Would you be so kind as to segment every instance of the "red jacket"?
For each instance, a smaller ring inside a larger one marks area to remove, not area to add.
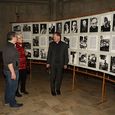
[[[18,51],[19,55],[19,69],[26,69],[26,58],[25,51],[23,47],[24,46],[22,46],[18,43],[16,43],[16,47]]]

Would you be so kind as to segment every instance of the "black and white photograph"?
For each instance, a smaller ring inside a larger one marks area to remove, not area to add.
[[[18,25],[13,25],[13,29],[12,27],[13,31],[18,32],[22,31],[21,30],[21,25],[20,25],[16,24]]]
[[[102,16],[101,19],[101,32],[110,32],[111,26],[111,15],[105,15],[107,16]]]
[[[85,33],[88,32],[88,19],[81,19],[80,24],[80,31],[81,33]]]
[[[48,40],[47,36],[40,36],[39,39],[39,46],[42,47],[47,47],[48,45]]]
[[[96,54],[92,53],[88,55],[88,67],[96,68],[97,59]]]
[[[66,21],[64,24],[64,34],[69,34],[70,32],[70,21]]]
[[[88,65],[87,64],[87,53],[83,52],[79,52],[79,65],[84,66]]]
[[[32,27],[33,31],[33,34],[38,34],[39,32],[39,24],[34,24],[32,25],[33,29]]]
[[[56,22],[56,32],[59,32],[61,35],[62,31],[62,22],[58,22],[57,24]]]
[[[77,52],[75,51],[69,51],[69,64],[72,65],[77,65]]]
[[[96,35],[89,35],[88,38],[88,50],[93,50],[93,51],[98,49],[98,36]]]
[[[71,33],[77,33],[78,31],[78,25],[77,20],[72,20],[71,23]]]
[[[70,49],[77,49],[78,47],[78,36],[71,36],[70,39]]]
[[[27,59],[28,58],[31,58],[31,50],[25,50],[26,54]]]
[[[46,34],[47,32],[47,24],[40,24],[40,34]]]
[[[24,48],[27,49],[31,49],[31,42],[27,41],[24,41],[23,44]]]
[[[31,29],[31,25],[29,24],[23,24],[23,31],[26,32],[27,31],[28,32],[29,31],[30,33]]]
[[[100,51],[107,51],[108,52],[109,51],[110,43],[110,36],[108,35],[102,36],[101,34],[100,39]]]
[[[112,30],[115,31],[115,14],[113,14],[113,23]]]
[[[92,32],[98,32],[98,18],[96,17],[91,17],[90,20],[90,26],[89,31]]]
[[[115,56],[111,56],[110,65],[110,72],[115,73]]]
[[[39,56],[39,49],[35,48],[33,48],[33,56],[34,58],[38,58]]]
[[[43,59],[47,59],[47,49],[43,48],[38,50],[40,50],[40,58]]]
[[[86,36],[80,36],[79,41],[80,44],[79,45],[80,49],[87,49],[88,43],[88,37]]]
[[[49,34],[53,34],[55,32],[56,24],[54,23],[49,23]]]
[[[70,36],[65,36],[64,35],[63,40],[67,45],[69,49],[70,47]]]
[[[33,39],[33,46],[39,46],[39,36],[34,36]]]
[[[109,64],[108,55],[100,55],[99,58],[99,69],[102,70],[108,71],[108,64],[109,66],[108,62]]]

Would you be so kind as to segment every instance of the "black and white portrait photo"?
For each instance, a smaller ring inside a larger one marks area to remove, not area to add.
[[[76,51],[70,51],[69,54],[70,52],[69,57],[70,55],[69,60],[69,64],[76,65],[77,61],[77,55]]]
[[[97,61],[96,63],[97,59],[96,55],[92,53],[93,54],[89,54],[88,57],[88,67],[96,68],[96,65]]]
[[[47,24],[40,24],[40,33],[42,34],[46,34],[47,32]]]
[[[27,59],[28,58],[31,58],[31,50],[25,50],[26,54]]]
[[[93,32],[98,32],[98,21],[97,17],[94,17],[90,18],[90,30],[88,31]]]
[[[115,56],[111,56],[110,67],[110,72],[115,73]]]
[[[99,69],[102,70],[108,71],[108,56],[106,55],[100,55],[99,58]]]
[[[45,48],[41,49],[40,50],[40,58],[42,59],[46,59],[47,57],[47,49],[43,49]]]
[[[80,36],[80,49],[87,49],[87,42],[88,40],[87,36]]]
[[[33,34],[38,34],[39,32],[39,24],[34,24],[32,25],[33,29]]]
[[[13,25],[13,31],[18,32],[22,31],[21,30],[21,25]]]
[[[80,32],[82,33],[86,32],[84,33],[88,32],[88,19],[81,19],[80,24]]]
[[[102,16],[101,19],[101,32],[110,32],[111,26],[111,15],[106,15],[108,16]]]
[[[49,34],[53,34],[55,32],[55,28],[56,24],[54,23],[49,23]]]
[[[27,41],[24,41],[23,44],[24,48],[27,49],[31,49],[31,42]]]
[[[64,34],[69,34],[70,32],[70,21],[68,21],[64,23]]]
[[[100,51],[109,51],[110,43],[110,36],[106,36],[108,35],[104,36],[100,36]]]
[[[35,48],[33,48],[33,57],[38,58],[39,56],[39,49]]]
[[[39,36],[34,36],[33,39],[33,46],[39,46]]]
[[[69,49],[70,47],[70,37],[68,36],[64,36],[63,40],[68,46]]]
[[[79,52],[79,65],[84,66],[88,65],[87,64],[87,53],[83,52]]]
[[[53,36],[49,36],[49,45],[53,40]]]
[[[25,32],[28,31],[26,32],[31,31],[31,26],[27,24],[24,24],[23,27],[23,31]]]
[[[60,23],[56,23],[56,32],[59,32],[61,35],[62,31],[62,22],[58,22]]]
[[[115,14],[113,14],[113,25],[112,30],[115,31]]]
[[[77,20],[72,20],[71,23],[71,33],[77,33],[78,31],[78,29]]]

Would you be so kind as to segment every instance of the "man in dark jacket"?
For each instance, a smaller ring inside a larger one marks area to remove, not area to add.
[[[61,94],[60,89],[62,80],[62,76],[63,68],[65,69],[67,68],[68,60],[68,48],[66,44],[67,43],[65,43],[61,41],[61,37],[60,33],[56,32],[55,32],[53,36],[53,42],[50,43],[48,51],[47,60],[47,65],[46,65],[48,69],[50,66],[51,72],[50,82],[51,90],[51,94],[54,96],[59,95]]]

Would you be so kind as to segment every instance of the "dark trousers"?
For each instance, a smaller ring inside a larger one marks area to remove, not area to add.
[[[15,72],[16,76],[16,80],[12,80],[11,77],[11,72],[9,71],[4,71],[5,78],[6,82],[5,93],[5,103],[9,103],[11,107],[12,106],[15,105],[17,103],[15,99],[15,95],[18,84],[19,72],[17,69]]]
[[[56,92],[54,91],[60,90],[62,81],[62,73],[63,69],[62,66],[58,65],[53,65],[51,68],[51,73],[50,82],[51,92]]]
[[[20,69],[19,72],[19,76],[18,85],[17,92],[22,91],[20,92],[25,92],[26,90],[26,84],[27,74],[27,70],[25,69]]]

